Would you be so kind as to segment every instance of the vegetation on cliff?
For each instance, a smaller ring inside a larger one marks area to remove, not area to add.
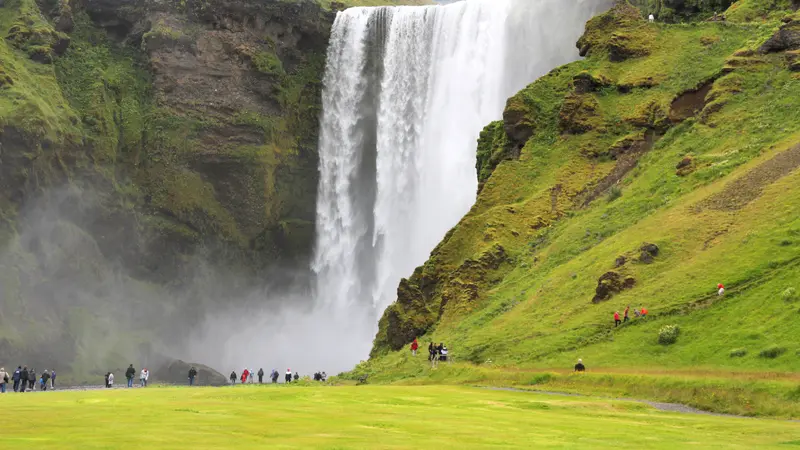
[[[591,20],[577,46],[587,58],[551,71],[511,99],[503,121],[489,125],[480,138],[478,172],[483,185],[473,208],[433,252],[430,260],[399,286],[398,299],[382,317],[370,361],[355,369],[386,380],[438,378],[424,363],[403,351],[413,338],[447,343],[458,361],[488,367],[479,375],[472,366],[440,370],[457,378],[453,370],[474,374],[481,379],[503,378],[503,366],[534,370],[570,367],[579,356],[594,370],[709,371],[793,371],[800,365],[797,320],[800,308],[792,297],[800,271],[797,261],[800,159],[800,77],[797,72],[797,16],[788,2],[739,1],[728,10],[729,18],[744,10],[761,10],[757,20],[732,23],[649,24],[628,2],[619,2],[612,10]],[[794,398],[792,381],[786,378],[774,392],[785,405],[773,410],[765,406],[769,396],[756,400],[749,413],[797,415],[798,411],[784,408]],[[628,307],[649,309],[649,317],[615,328],[611,315]],[[659,345],[659,331],[666,325],[678,325],[680,332],[672,345]],[[694,403],[714,410],[714,399],[695,395]],[[732,398],[726,404],[738,412],[749,412],[743,402]],[[744,398],[761,388],[733,388]],[[771,357],[761,355],[773,346],[785,349]],[[726,284],[725,296],[717,296],[717,283]]]

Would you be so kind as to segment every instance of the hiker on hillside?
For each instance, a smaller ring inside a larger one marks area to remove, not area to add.
[[[415,338],[412,343],[410,349],[411,347],[412,356],[416,356],[418,348],[419,348],[418,340]]]
[[[263,368],[260,368],[257,375],[258,375],[258,380],[259,384],[263,384],[263,379],[265,372],[264,374]]]
[[[146,368],[143,368],[140,373],[140,387],[146,387],[147,380],[148,376],[148,372]]]
[[[718,287],[718,296],[724,296],[725,290],[724,285],[720,283],[717,287]]]
[[[648,312],[647,308],[641,307],[641,317],[642,319],[646,319]]]
[[[235,371],[232,371],[229,377],[232,385],[235,385],[237,378],[237,373],[236,375]]]
[[[28,384],[28,378],[29,374],[27,366],[24,366],[21,372],[20,373],[20,392],[23,393],[25,392],[27,384]]]
[[[578,359],[578,361],[576,365],[574,367],[574,372],[581,372],[579,373],[585,372],[586,369],[582,362],[582,359]]]
[[[431,343],[430,341],[428,349],[429,355],[429,361],[433,361],[436,354],[436,350],[434,345],[432,341]]]
[[[36,376],[35,369],[31,368],[29,372],[28,373],[28,384],[29,382],[28,389],[32,391],[34,390],[34,389],[37,378]]]
[[[629,315],[630,305],[627,305],[624,311],[624,315],[623,322],[625,322],[629,321]]]
[[[111,372],[109,372],[108,375],[108,388],[113,388],[114,380],[114,374]]]
[[[133,380],[136,373],[136,371],[132,364],[130,364],[128,369],[126,370],[125,374],[127,381],[128,388],[131,388],[133,384]]]
[[[51,380],[50,378],[51,385],[51,389],[53,389],[55,388],[56,376],[56,372],[57,371],[53,370],[51,372]]]
[[[188,374],[189,386],[193,386],[196,377],[198,372],[194,366],[192,366],[189,371]]]
[[[13,388],[14,392],[18,392],[19,391],[19,387],[22,368],[23,367],[19,366],[18,367],[14,372],[12,376],[13,384]]]
[[[620,313],[617,311],[615,311],[613,318],[614,316],[615,327],[617,327],[621,324]]]
[[[10,380],[9,374],[6,372],[4,368],[0,368],[0,393],[6,393],[6,387]]]
[[[440,351],[440,355],[439,357],[440,361],[448,362],[448,350],[447,348],[443,343]]]
[[[287,370],[285,376],[285,383],[291,383],[292,379],[292,373],[290,368],[287,368]]]
[[[41,390],[46,391],[47,389],[50,378],[50,374],[47,369],[45,369],[41,377]]]

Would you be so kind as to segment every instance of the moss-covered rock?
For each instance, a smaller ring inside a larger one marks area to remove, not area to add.
[[[605,52],[611,62],[620,62],[628,59],[648,55],[655,39],[656,29],[642,18],[639,10],[626,1],[618,1],[609,11],[590,20],[587,24],[585,32],[577,43],[581,56],[586,56],[599,52]]]
[[[600,113],[600,105],[593,95],[589,94],[584,94],[570,93],[565,99],[559,113],[559,127],[562,133],[577,134],[582,134],[602,126],[602,117]]]

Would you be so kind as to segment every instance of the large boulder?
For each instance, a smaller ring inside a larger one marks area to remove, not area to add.
[[[800,50],[800,21],[796,20],[789,20],[769,39],[759,48],[759,52],[766,53],[781,52],[791,50]]]
[[[151,381],[172,384],[188,384],[188,371],[194,366],[198,374],[194,384],[200,386],[222,386],[228,384],[227,377],[213,369],[205,365],[185,362],[181,360],[174,360],[164,364],[151,372]]]

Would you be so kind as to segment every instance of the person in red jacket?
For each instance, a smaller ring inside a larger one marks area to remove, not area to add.
[[[620,313],[618,311],[614,313],[615,328],[616,327],[618,327],[621,323],[620,317]]]
[[[415,338],[412,343],[411,346],[411,351],[413,356],[416,356],[419,345],[417,339]]]
[[[248,369],[245,368],[241,376],[241,383],[244,384],[245,384],[248,378],[249,374],[249,373]]]

